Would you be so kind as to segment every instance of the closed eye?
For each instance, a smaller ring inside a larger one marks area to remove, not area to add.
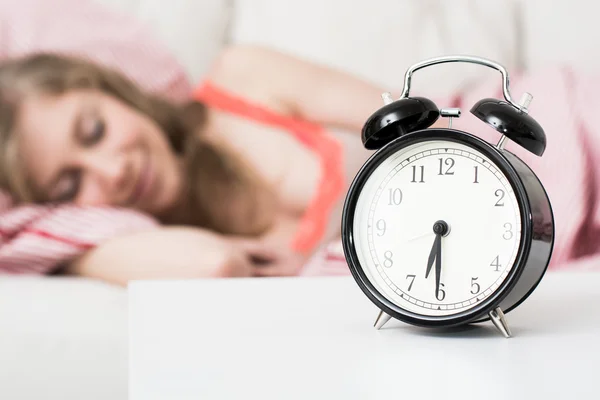
[[[77,114],[73,122],[73,138],[79,147],[86,148],[94,145],[98,143],[104,138],[106,130],[106,125],[104,120],[99,114],[93,105],[89,104],[83,106]],[[79,194],[82,182],[83,172],[80,168],[66,168],[59,172],[57,179],[53,180],[55,183],[49,187],[47,191],[49,201],[54,202],[71,202],[75,200]]]
[[[100,141],[104,137],[105,131],[105,124],[104,120],[98,117],[90,117],[81,124],[81,132],[79,132],[79,137],[81,142],[85,147],[94,145]]]

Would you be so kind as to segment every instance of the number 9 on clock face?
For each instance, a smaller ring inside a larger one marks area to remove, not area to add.
[[[353,184],[355,192],[353,198],[346,206],[352,222],[347,228],[351,230],[356,260],[370,285],[390,302],[406,312],[429,317],[443,317],[466,312],[482,304],[500,288],[514,267],[521,243],[521,210],[510,179],[490,152],[478,146],[471,146],[467,141],[447,140],[438,137],[414,142],[380,154],[365,165]]]

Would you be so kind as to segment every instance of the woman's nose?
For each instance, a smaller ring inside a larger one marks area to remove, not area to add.
[[[106,158],[103,159],[98,157],[99,158],[90,158],[88,166],[106,191],[114,196],[127,190],[131,179],[131,172],[125,157],[115,157],[110,159]]]

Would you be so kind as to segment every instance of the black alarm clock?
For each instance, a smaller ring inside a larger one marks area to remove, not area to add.
[[[507,140],[511,140],[538,156],[542,156],[547,144],[543,128],[530,116],[527,108],[533,96],[526,92],[519,103],[513,102],[509,90],[509,77],[504,67],[490,60],[469,56],[446,56],[426,60],[410,67],[405,74],[404,89],[399,99],[393,100],[388,92],[382,95],[385,104],[366,121],[362,131],[362,141],[365,148],[376,150],[357,173],[346,196],[342,218],[342,238],[344,254],[354,279],[365,294],[381,311],[374,325],[378,330],[392,317],[410,324],[426,327],[450,327],[491,320],[506,338],[512,335],[504,315],[519,306],[535,289],[547,270],[554,244],[554,218],[549,198],[537,175],[518,157],[504,148]],[[489,143],[475,134],[451,128],[452,118],[461,116],[459,109],[439,109],[429,98],[409,96],[412,73],[422,68],[447,62],[462,62],[480,64],[497,70],[502,74],[504,99],[484,98],[472,106],[470,112],[499,133],[498,143]],[[449,117],[449,128],[428,128],[440,117]]]

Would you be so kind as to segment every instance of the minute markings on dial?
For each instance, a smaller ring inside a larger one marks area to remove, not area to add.
[[[399,163],[394,166],[390,166],[390,171],[379,187],[378,193],[374,196],[369,215],[369,221],[373,221],[374,212],[381,193],[391,179],[391,176],[403,169],[410,163],[420,159],[442,153],[442,149],[430,149],[403,159]],[[424,302],[413,298],[410,294],[404,293],[402,289],[397,287],[388,277],[384,277],[384,280],[393,286],[394,291],[398,292],[402,298],[408,299],[411,303],[423,303],[426,308],[451,309],[465,307],[467,302],[473,304],[481,300],[480,295],[487,296],[491,286],[482,290],[477,296],[458,303],[448,303],[440,305]],[[459,149],[443,148],[446,153],[453,154],[464,157],[476,162],[494,174],[500,181],[503,175],[496,169],[494,164],[491,164],[475,154]],[[372,236],[369,236],[369,240],[371,249],[371,253],[377,266],[382,265],[378,261],[378,256],[373,247]],[[386,275],[385,271],[377,268],[382,275]],[[371,228],[374,223],[369,223]],[[498,276],[498,281],[502,278]]]

